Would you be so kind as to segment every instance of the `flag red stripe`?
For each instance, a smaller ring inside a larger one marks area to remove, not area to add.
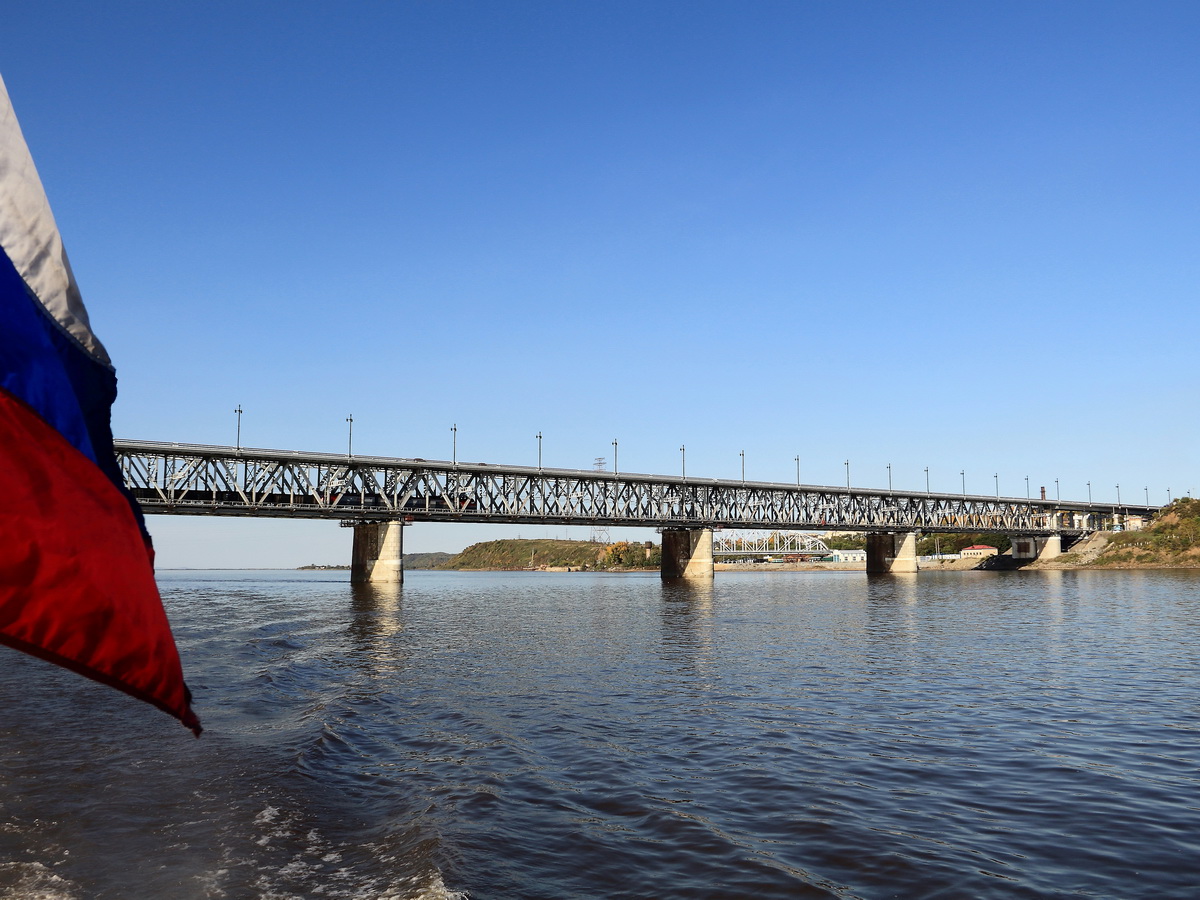
[[[0,641],[71,669],[151,703],[172,714],[198,734],[201,726],[192,712],[179,658],[153,575],[150,556],[128,503],[103,472],[21,401],[0,388]]]

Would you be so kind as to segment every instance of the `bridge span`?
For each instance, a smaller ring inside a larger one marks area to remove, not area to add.
[[[869,572],[916,572],[916,537],[923,532],[998,532],[1014,536],[1014,556],[1056,556],[1064,544],[1092,531],[1120,527],[1130,516],[1151,516],[1159,507],[926,492],[915,492],[425,460],[126,440],[115,441],[117,459],[127,486],[147,514],[208,515],[335,519],[354,526],[353,580],[398,581],[402,579],[402,526],[407,523],[426,522],[648,526],[663,532],[663,577],[712,577],[712,530],[753,529],[866,532]]]

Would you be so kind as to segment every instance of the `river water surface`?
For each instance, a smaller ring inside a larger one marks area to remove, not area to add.
[[[1195,898],[1200,885],[1200,574],[1181,572],[952,572],[869,579],[860,573],[722,573],[707,587],[663,584],[656,575],[412,572],[402,589],[352,588],[345,572],[160,572],[160,583],[206,732],[199,741],[156,709],[0,647],[0,896],[19,898],[548,898]]]

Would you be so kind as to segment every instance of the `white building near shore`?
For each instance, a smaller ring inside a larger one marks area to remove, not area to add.
[[[824,559],[833,562],[860,562],[865,564],[866,560],[866,549],[849,549],[847,550],[833,550],[830,555]]]

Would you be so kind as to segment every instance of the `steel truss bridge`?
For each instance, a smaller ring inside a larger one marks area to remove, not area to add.
[[[713,555],[725,557],[779,555],[818,558],[827,556],[833,552],[821,539],[809,533],[778,531],[766,532],[724,531],[714,535]]]
[[[118,462],[127,486],[148,514],[207,515],[333,519],[350,523],[390,521],[645,526],[667,529],[715,528],[887,532],[997,532],[1015,534],[1078,534],[1112,526],[1119,516],[1152,514],[1158,507],[1007,498],[976,495],[911,492],[528,467],[120,440],[115,442]]]

